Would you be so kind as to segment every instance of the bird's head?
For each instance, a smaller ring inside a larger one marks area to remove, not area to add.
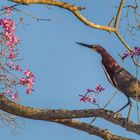
[[[102,57],[102,63],[104,63],[104,65],[109,65],[110,63],[112,67],[117,66],[118,66],[118,64],[116,60],[101,46],[99,45],[91,45],[83,43],[77,42],[76,43],[83,46],[84,46],[93,50],[99,53]]]
[[[101,46],[99,45],[91,45],[83,43],[77,42],[76,43],[83,46],[84,46],[93,50],[101,54],[105,52],[107,51]]]

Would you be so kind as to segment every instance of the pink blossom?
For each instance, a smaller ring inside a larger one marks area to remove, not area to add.
[[[95,104],[96,103],[96,99],[85,95],[78,95],[81,96],[80,101],[93,103]]]
[[[20,71],[22,71],[22,69],[20,65],[18,63],[16,66],[13,60],[18,56],[18,51],[16,48],[17,43],[19,43],[19,39],[16,35],[15,33],[16,29],[16,22],[9,18],[5,18],[1,19],[0,17],[0,25],[1,29],[0,40],[0,44],[2,45],[2,49],[0,53],[2,59],[2,57],[6,60],[2,60],[2,63],[7,63],[7,65],[10,69]],[[24,77],[20,79],[20,78],[16,78],[16,75],[14,78],[14,75],[10,74],[5,75],[5,72],[4,75],[0,75],[0,80],[3,82],[4,82],[4,87],[6,84],[6,88],[5,93],[8,97],[10,97],[14,100],[20,99],[18,97],[18,92],[15,93],[14,91],[16,88],[17,84],[19,84],[26,87],[26,93],[29,94],[33,91],[33,87],[35,80],[35,76],[28,68],[24,73]],[[6,15],[8,15],[12,13],[13,8],[9,7],[5,7]],[[6,62],[7,58],[11,59],[7,61],[11,61],[8,63]],[[22,23],[22,21],[24,19],[20,19]],[[6,71],[6,67],[4,65],[5,69]],[[6,78],[6,82],[5,84],[5,80]],[[3,83],[1,84],[3,87]],[[19,81],[17,80],[19,79]],[[4,56],[6,57],[3,57]]]
[[[26,70],[25,70],[24,74],[28,77],[32,76],[33,75],[31,71],[28,69]]]
[[[97,93],[98,93],[102,92],[105,88],[100,85],[97,85],[96,88],[95,88]]]
[[[78,95],[81,96],[80,101],[87,102],[97,105],[98,107],[100,106],[96,103],[96,99],[95,97],[94,99],[95,95],[99,95],[97,93],[103,92],[102,91],[106,88],[102,87],[99,83],[97,86],[96,84],[95,90],[91,89],[87,89],[85,94],[83,95]]]
[[[12,63],[11,61],[8,65],[8,67],[13,69],[14,65],[13,61]]]
[[[139,57],[140,53],[140,47],[136,46],[135,45],[134,50],[135,55],[138,55]]]
[[[128,57],[129,56],[133,57],[134,55],[139,56],[140,56],[140,47],[136,46],[135,46],[133,50],[133,51],[130,52],[128,51],[125,52],[122,57],[122,60]]]
[[[5,39],[7,39],[7,46],[12,47],[19,42],[19,40],[17,36],[15,34],[16,25],[15,27],[16,23],[15,22],[8,18],[3,18],[5,19],[0,19],[0,26],[2,26],[4,30],[3,34],[2,34]]]
[[[24,74],[27,76],[25,78],[21,78],[19,83],[22,85],[27,87],[27,89],[26,93],[28,94],[32,92],[33,90],[33,85],[35,81],[35,76],[31,71],[27,69],[28,70],[25,70]]]
[[[22,85],[25,85],[26,83],[26,79],[25,78],[21,78],[19,83]]]
[[[14,60],[16,57],[16,55],[13,48],[10,48],[9,51],[9,59]]]
[[[8,90],[6,91],[8,94],[12,94],[12,90]]]
[[[13,62],[10,62],[8,65],[8,67],[14,70],[21,71],[22,71],[21,66],[19,64],[15,66]]]
[[[20,71],[22,71],[21,66],[19,64],[15,66],[15,70]]]
[[[31,88],[30,88],[26,90],[26,93],[29,94],[34,90]]]
[[[19,100],[18,93],[17,91],[13,96],[12,94],[12,99],[15,100]]]
[[[11,8],[13,7],[6,6],[4,7],[6,11],[6,15],[8,15],[12,14],[13,9]]]

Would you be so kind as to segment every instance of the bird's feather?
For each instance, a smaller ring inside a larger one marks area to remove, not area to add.
[[[125,95],[130,97],[134,99],[136,99],[138,96],[138,100],[140,100],[140,81],[135,78],[137,77],[135,77],[122,67],[120,65],[116,67],[115,66],[111,74],[109,74],[110,72],[109,73],[108,68],[109,70],[108,65],[103,65],[105,64],[101,63],[102,65],[102,67],[107,78],[110,83],[120,91],[125,94]]]
[[[138,100],[140,100],[140,81],[130,73],[122,67],[121,66],[117,68],[116,68],[114,73],[113,76],[115,83],[117,83],[116,88],[117,86],[118,91],[119,90],[128,96],[135,99],[138,97]]]
[[[103,64],[101,62],[101,65],[107,78],[109,82],[113,85],[113,83],[110,76],[107,71]]]

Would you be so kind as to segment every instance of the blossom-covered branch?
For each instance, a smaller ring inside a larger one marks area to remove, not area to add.
[[[0,55],[0,69],[1,67],[0,74],[0,85],[1,93],[14,100],[18,100],[19,99],[18,92],[19,94],[18,88],[19,84],[21,86],[26,86],[27,88],[26,93],[28,94],[32,92],[33,90],[33,85],[35,81],[35,75],[28,69],[27,69],[23,71],[21,66],[20,64],[16,64],[16,60],[19,56],[19,52],[17,46],[19,45],[20,41],[19,37],[17,37],[16,32],[16,24],[17,24],[13,19],[13,6],[9,7],[7,6],[3,6],[5,7],[1,10],[5,12],[1,14],[0,23],[0,48],[1,46]],[[13,71],[19,72],[20,74],[24,74],[24,78],[23,76],[21,77],[15,75],[17,74],[13,74]],[[12,19],[11,17],[12,14]]]

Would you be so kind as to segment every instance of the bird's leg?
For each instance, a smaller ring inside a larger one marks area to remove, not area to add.
[[[121,111],[129,105],[132,104],[132,103],[129,97],[127,95],[128,101],[126,105],[125,105],[120,109],[115,113],[117,113]]]
[[[128,96],[127,95],[128,101],[128,103],[116,112],[114,113],[116,114],[121,111],[129,105],[129,107],[130,105],[128,114],[127,119],[128,122],[132,108],[132,102]],[[115,118],[115,115],[114,116]]]
[[[129,120],[132,109],[132,102],[130,102],[129,106],[130,104],[128,115],[127,120]]]

